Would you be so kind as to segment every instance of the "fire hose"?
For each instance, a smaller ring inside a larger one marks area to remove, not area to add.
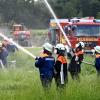
[[[94,65],[94,63],[87,62],[83,60],[82,63],[89,65],[95,66]]]

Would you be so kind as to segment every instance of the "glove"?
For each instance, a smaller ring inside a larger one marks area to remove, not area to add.
[[[79,57],[78,59],[78,56],[76,56],[75,61],[78,61]]]
[[[35,60],[38,60],[39,58],[40,57],[36,57]]]

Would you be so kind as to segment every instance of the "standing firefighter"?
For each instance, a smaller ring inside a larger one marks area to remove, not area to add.
[[[54,74],[54,68],[55,60],[53,56],[52,57],[53,47],[51,44],[47,43],[46,42],[43,46],[43,53],[39,56],[41,57],[37,57],[36,61],[37,60],[35,63],[35,66],[39,68],[40,75],[40,79],[43,87],[46,88],[50,87]]]
[[[74,55],[71,59],[71,61],[69,65],[69,68],[68,69],[71,75],[72,79],[77,79],[75,80],[79,79],[79,74],[81,71],[81,65],[83,58],[84,52],[84,48],[85,46],[83,42],[80,42],[76,44],[76,49],[75,47]]]
[[[67,67],[67,60],[65,56],[65,53],[66,49],[64,45],[62,44],[57,44],[55,50],[56,48],[57,52],[56,54],[58,55],[57,58],[54,68],[55,72],[55,81],[57,88],[60,87],[64,87],[66,84],[68,80]]]
[[[97,76],[100,76],[100,46],[96,46],[95,48],[94,46],[95,54],[95,67],[97,72]]]
[[[7,67],[7,60],[8,52],[5,47],[3,47],[1,40],[0,43],[0,64],[2,68],[3,65]]]

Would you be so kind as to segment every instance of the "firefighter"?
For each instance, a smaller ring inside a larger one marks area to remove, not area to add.
[[[67,35],[70,35],[71,33],[71,25],[67,26],[66,27],[65,25],[64,30]]]
[[[67,59],[65,56],[65,53],[66,49],[64,45],[62,44],[57,44],[55,48],[56,49],[57,59],[55,63],[54,69],[55,75],[55,81],[57,88],[62,88],[66,86],[66,84],[68,81],[67,67],[67,62],[68,64]]]
[[[95,67],[97,72],[97,76],[100,76],[100,46],[96,46],[95,48],[94,46],[95,54]]]
[[[4,47],[3,46],[2,42],[0,40],[0,65],[2,66],[3,65],[7,67],[7,60],[8,52],[6,48]]]
[[[54,68],[55,60],[53,56],[52,57],[53,50],[53,46],[51,44],[47,43],[46,42],[43,46],[43,51],[40,55],[40,57],[36,57],[36,60],[35,65],[38,69],[39,68],[40,75],[40,79],[43,87],[46,88],[50,87],[51,85],[52,80],[54,75]]]
[[[79,80],[79,74],[81,71],[81,65],[83,58],[84,52],[84,48],[85,46],[83,42],[80,42],[76,44],[76,47],[74,51],[74,54],[71,59],[68,70],[69,70],[70,73],[73,80],[76,80],[74,79]]]
[[[11,39],[10,37],[10,41],[6,40],[5,38],[3,41],[3,46],[7,49],[9,53],[16,53],[14,52],[19,50],[18,49],[15,45],[10,42],[11,41],[13,41],[12,37]]]

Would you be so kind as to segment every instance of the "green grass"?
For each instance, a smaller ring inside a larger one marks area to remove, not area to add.
[[[1,69],[0,70],[0,100],[99,100],[100,98],[100,79],[98,78],[97,78],[95,69],[94,67],[90,65],[82,64],[82,72],[80,76],[81,79],[80,82],[74,81],[71,78],[69,73],[69,81],[66,88],[63,90],[56,90],[56,85],[55,87],[54,79],[52,84],[51,89],[45,92],[42,87],[40,82],[38,69],[35,68],[34,63],[34,59],[24,53],[20,51],[19,52],[15,52],[17,53],[13,56],[11,56],[7,59],[9,60],[13,60],[14,59],[17,61],[15,69],[10,67],[5,70]],[[30,52],[36,55],[39,55],[40,49],[41,48],[32,48],[27,50],[31,51]],[[89,57],[90,56],[85,56],[86,59],[84,60],[93,61],[93,58]]]
[[[37,35],[47,34],[48,30],[44,29],[34,29],[33,31],[32,29],[32,34],[39,34]]]

